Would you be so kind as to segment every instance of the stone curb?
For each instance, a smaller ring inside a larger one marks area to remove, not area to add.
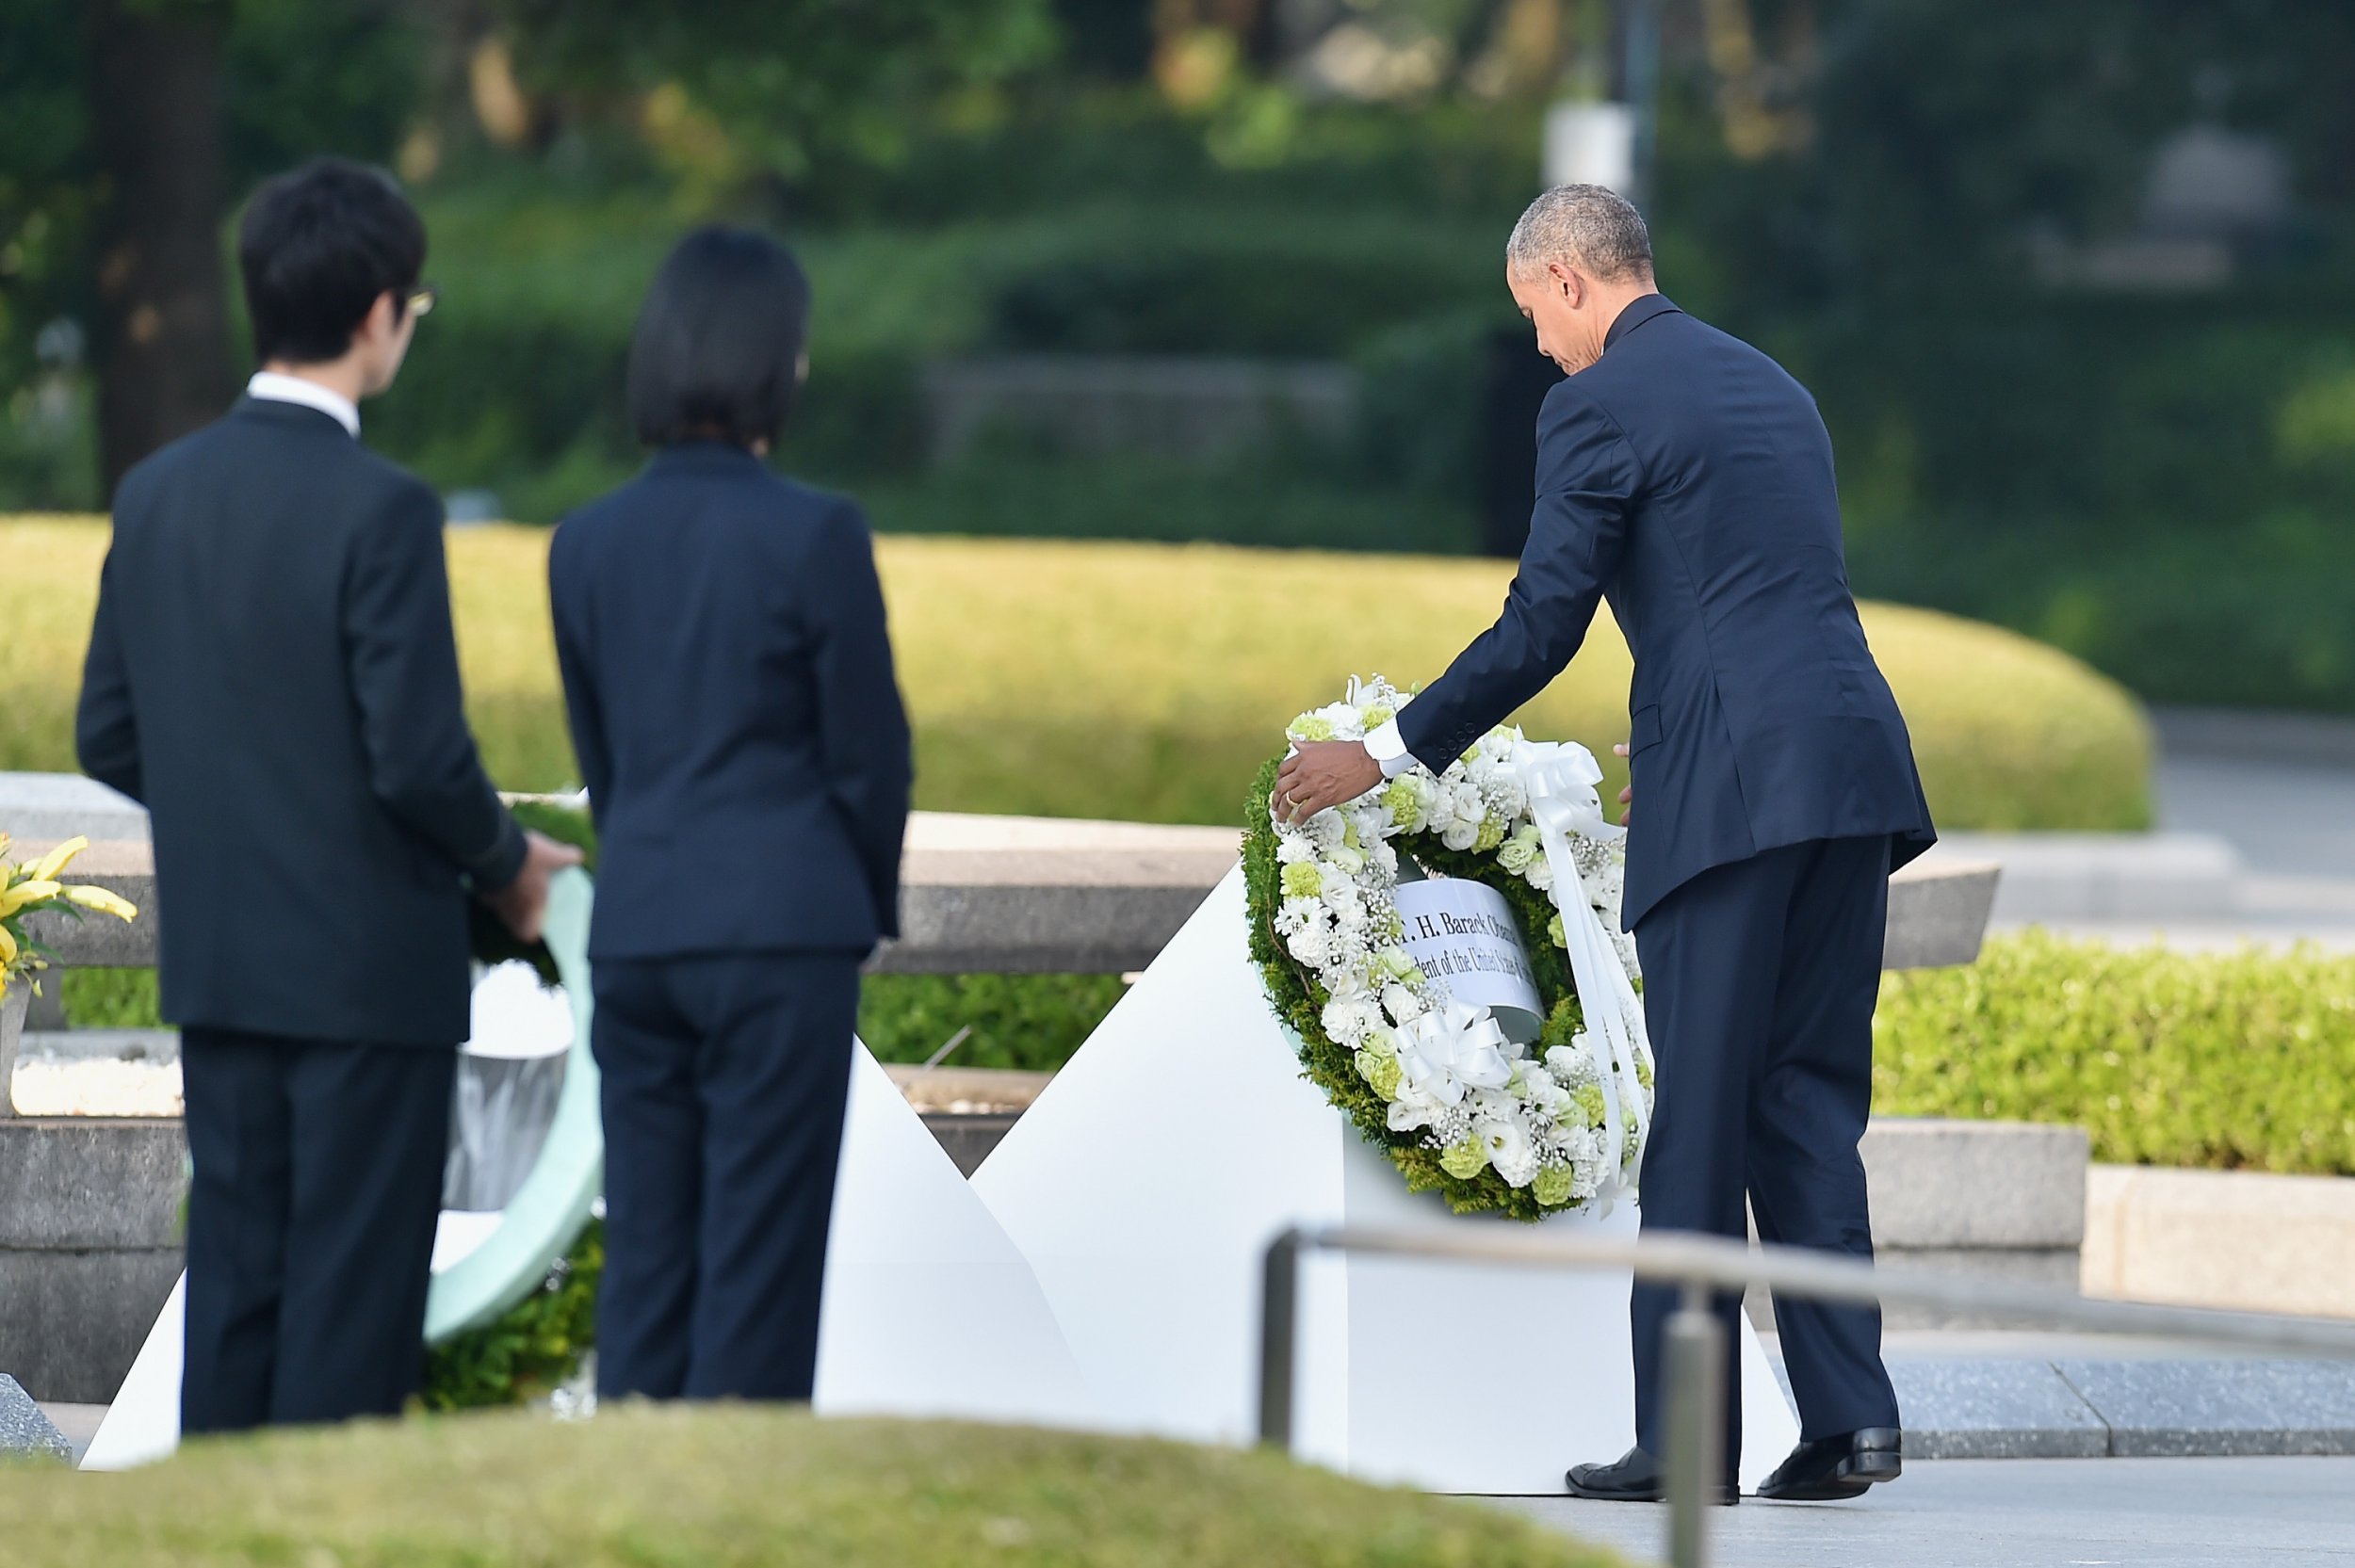
[[[2317,767],[2355,768],[2355,720],[2331,716],[2222,709],[2159,706],[2150,711],[2164,752],[2169,755],[2287,763]]]
[[[2355,1455],[2355,1363],[2274,1360],[2172,1360],[1899,1359],[1888,1363],[1905,1421],[1905,1455],[1918,1460]],[[1789,1381],[1778,1355],[1772,1363],[1787,1395]]]
[[[2237,883],[2244,868],[2239,853],[2226,839],[2210,834],[2169,832],[2056,832],[1947,833],[1922,862],[1926,865],[1993,862],[2002,867],[1991,913],[1997,923],[2122,920],[2141,923],[2231,917],[2238,907]]]

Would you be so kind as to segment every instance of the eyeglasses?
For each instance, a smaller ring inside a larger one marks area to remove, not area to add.
[[[405,297],[405,307],[410,315],[421,317],[430,313],[438,302],[439,295],[438,285],[429,283],[420,284]]]

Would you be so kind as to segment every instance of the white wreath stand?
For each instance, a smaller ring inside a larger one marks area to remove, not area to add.
[[[1436,1196],[1409,1194],[1394,1167],[1305,1078],[1248,958],[1243,878],[1237,869],[1219,886],[978,1172],[973,1184],[1031,1264],[1113,1426],[1199,1441],[1248,1442],[1254,1434],[1260,1268],[1265,1243],[1289,1224],[1499,1226],[1519,1220],[1453,1215]],[[1616,1459],[1632,1442],[1628,1276],[1320,1255],[1304,1264],[1296,1431],[1302,1455],[1363,1478],[1463,1494],[1558,1494],[1570,1463]],[[1753,1487],[1797,1442],[1796,1420],[1746,1320],[1739,1349],[1746,1435],[1740,1476]],[[1632,1234],[1635,1207],[1623,1201],[1607,1220],[1569,1214],[1544,1223]]]

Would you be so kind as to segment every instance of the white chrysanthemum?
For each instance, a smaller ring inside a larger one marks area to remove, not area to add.
[[[1304,863],[1315,859],[1314,845],[1304,836],[1292,832],[1279,831],[1276,853],[1278,864],[1285,865]]]
[[[1532,886],[1543,892],[1551,892],[1555,882],[1555,873],[1550,857],[1541,854],[1533,859],[1522,874]]]
[[[1280,905],[1275,917],[1275,927],[1280,934],[1288,935],[1311,924],[1324,925],[1328,913],[1322,898],[1290,898]]]

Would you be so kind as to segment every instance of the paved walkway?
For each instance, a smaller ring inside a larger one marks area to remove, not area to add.
[[[2059,929],[2135,943],[2163,934],[2172,946],[2209,947],[2309,940],[2337,951],[2355,951],[2355,720],[2162,709],[2156,715],[2161,745],[2154,777],[2158,830],[2216,835],[2230,843],[2243,863],[2232,913],[2145,922],[2122,920],[2060,922]]]
[[[1772,1504],[1750,1500],[1713,1514],[1714,1568],[2083,1568],[2108,1563],[2147,1568],[2247,1568],[2250,1564],[2355,1565],[2355,1459],[2270,1459],[1955,1461],[1916,1463],[1899,1481],[1848,1504]],[[1665,1557],[1666,1516],[1664,1508],[1551,1498],[1500,1499],[1501,1504],[1577,1536],[1616,1547],[1640,1562]]]

